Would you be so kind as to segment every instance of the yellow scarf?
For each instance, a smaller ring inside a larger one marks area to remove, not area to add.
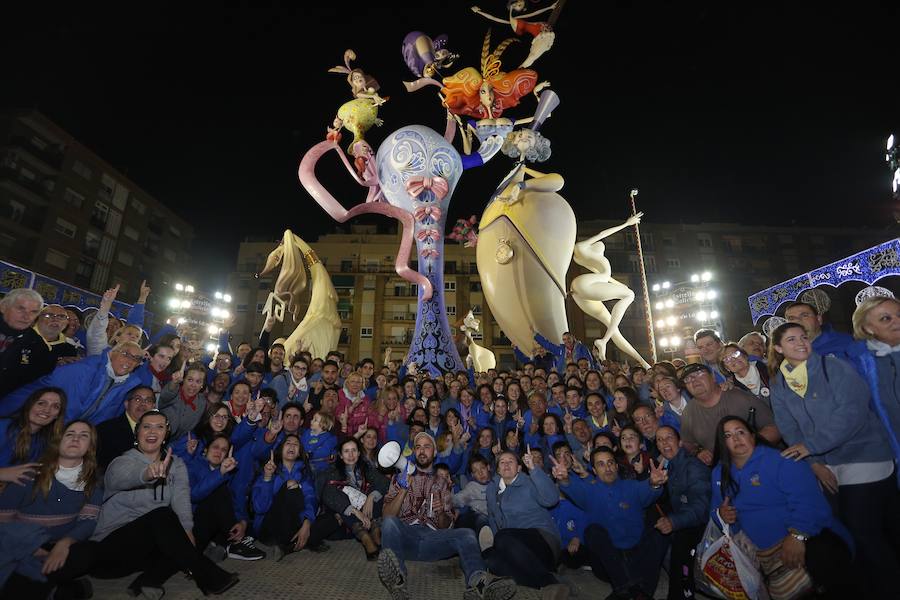
[[[808,374],[806,360],[795,367],[791,368],[787,360],[784,360],[780,366],[780,370],[790,388],[801,397],[805,397],[808,385]]]

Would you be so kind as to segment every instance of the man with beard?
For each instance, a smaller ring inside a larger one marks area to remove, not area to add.
[[[410,597],[406,585],[407,574],[405,560],[413,560],[430,562],[446,559],[458,554],[467,585],[464,596],[466,600],[490,599],[505,600],[515,595],[515,583],[509,578],[492,578],[488,575],[474,531],[467,529],[449,529],[453,522],[452,494],[447,480],[436,476],[434,471],[435,439],[427,432],[419,432],[412,441],[416,468],[411,475],[407,469],[394,476],[384,503],[382,533],[383,548],[378,560],[379,578],[394,600],[405,600]]]

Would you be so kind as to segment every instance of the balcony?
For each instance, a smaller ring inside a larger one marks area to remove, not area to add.
[[[418,298],[418,290],[406,290],[395,288],[395,289],[386,291],[385,294],[386,297],[392,297],[396,298],[400,297],[405,298]]]
[[[390,312],[385,314],[383,320],[390,321],[416,321],[416,313],[406,313]]]
[[[23,176],[18,170],[8,167],[0,167],[0,179],[6,180],[12,182],[21,188],[32,194],[35,199],[42,203],[46,203],[48,198],[52,196],[54,182],[53,178],[31,179]]]
[[[508,347],[512,345],[510,340],[504,336],[494,337],[492,340],[492,347],[502,346],[506,346]]]
[[[16,207],[7,202],[0,201],[0,217],[16,224],[22,228],[35,232],[40,232],[43,225],[44,216],[43,211],[28,207],[23,211],[20,207]]]
[[[64,153],[62,147],[49,145],[45,148],[41,149],[36,146],[27,138],[23,136],[13,136],[10,140],[12,144],[17,146],[24,150],[50,167],[56,170],[60,169],[63,163]]]
[[[408,335],[397,337],[393,337],[382,339],[380,346],[383,348],[401,346],[403,346],[411,344],[413,335],[409,333]]]

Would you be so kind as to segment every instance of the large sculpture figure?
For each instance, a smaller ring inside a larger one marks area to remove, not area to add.
[[[262,276],[282,266],[266,306],[268,314],[279,321],[283,320],[285,311],[289,312],[296,322],[300,311],[299,299],[306,286],[305,264],[309,268],[312,281],[310,302],[306,314],[294,331],[284,342],[286,356],[291,357],[300,351],[307,350],[315,357],[323,357],[337,346],[340,333],[341,321],[337,311],[337,294],[327,271],[309,245],[287,229],[281,242],[270,254],[263,269],[256,277]]]
[[[623,224],[607,229],[588,239],[575,244],[574,253],[574,261],[592,272],[575,277],[571,285],[571,295],[580,309],[605,325],[606,329],[604,336],[594,341],[601,360],[606,359],[606,347],[610,340],[627,355],[635,359],[646,369],[649,365],[620,332],[618,327],[627,309],[634,300],[634,292],[625,285],[613,278],[610,262],[604,255],[605,246],[601,240],[625,228],[639,223],[643,213],[639,213],[628,218]],[[618,300],[612,310],[608,310],[604,302],[611,300]]]
[[[355,153],[357,158],[366,156],[359,176],[334,140],[321,142],[308,151],[301,162],[299,173],[301,183],[317,202],[336,219],[342,222],[357,214],[374,212],[396,217],[404,226],[400,251],[397,257],[397,272],[407,279],[419,285],[419,305],[414,336],[407,360],[431,371],[459,370],[464,368],[454,345],[445,309],[443,295],[443,235],[448,205],[463,168],[459,153],[443,136],[426,127],[414,125],[402,128],[389,135],[374,157],[368,147]],[[368,201],[348,211],[324,188],[315,176],[315,164],[321,156],[331,150],[338,152],[349,172],[362,185],[370,187]],[[418,273],[414,273],[407,264],[413,237],[416,242]]]

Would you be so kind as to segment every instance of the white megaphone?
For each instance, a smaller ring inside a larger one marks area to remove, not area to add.
[[[415,473],[415,464],[403,456],[401,447],[399,443],[395,441],[389,441],[378,451],[378,462],[381,467],[386,469],[391,468],[395,468],[401,472],[405,471],[409,474]]]

